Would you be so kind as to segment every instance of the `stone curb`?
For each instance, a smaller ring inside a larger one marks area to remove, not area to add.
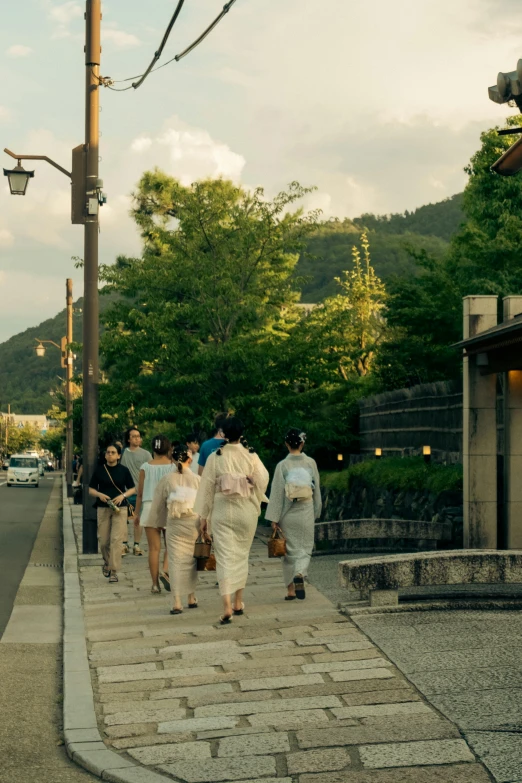
[[[355,603],[346,605],[339,602],[338,609],[346,616],[355,617],[359,615],[403,613],[408,612],[474,610],[480,611],[497,610],[513,611],[522,609],[522,599],[500,599],[490,599],[464,600],[460,599],[448,600],[428,600],[421,602],[405,602],[395,606],[370,606],[368,602],[363,602],[359,605]]]
[[[106,747],[98,730],[88,658],[78,565],[78,556],[69,501],[64,478],[63,483],[63,570],[64,592],[63,643],[63,679],[64,693],[63,712],[64,740],[68,755],[77,764],[103,780],[115,783],[163,783],[171,779],[144,767],[137,766]]]

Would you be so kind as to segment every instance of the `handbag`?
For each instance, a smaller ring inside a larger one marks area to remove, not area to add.
[[[209,558],[211,554],[211,539],[205,539],[200,535],[195,542],[194,557],[199,560],[201,559],[203,560]]]
[[[201,558],[197,559],[197,571],[216,571],[216,560],[215,556],[212,552],[209,557],[205,559]]]
[[[280,528],[276,527],[271,537],[268,542],[268,554],[269,558],[274,558],[283,557],[287,554],[286,545],[286,540]]]
[[[133,506],[126,497],[118,508],[118,512],[121,508],[127,507],[128,518],[133,518],[135,510]],[[121,495],[125,495],[124,494],[115,483],[112,478],[105,464],[104,467],[111,482]]]

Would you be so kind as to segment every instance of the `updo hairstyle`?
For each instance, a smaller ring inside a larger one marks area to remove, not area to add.
[[[293,449],[298,449],[305,442],[306,438],[306,433],[297,428],[290,428],[287,432],[285,436],[285,442]]]
[[[244,428],[243,422],[237,417],[231,416],[226,419],[222,424],[223,433],[227,442],[235,442],[239,441],[240,444],[251,453],[255,453],[255,450],[249,446],[246,440],[243,436]],[[217,455],[220,457],[226,444],[217,450]]]
[[[153,453],[159,456],[164,456],[168,455],[171,448],[171,444],[168,438],[161,434],[157,434],[152,440],[151,446]]]
[[[173,446],[172,452],[172,460],[176,463],[179,473],[183,473],[183,466],[192,455],[189,449],[186,444],[178,443]]]

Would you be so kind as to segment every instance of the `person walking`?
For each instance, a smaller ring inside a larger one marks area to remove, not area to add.
[[[257,525],[261,503],[267,499],[265,495],[269,477],[265,466],[243,438],[243,423],[236,417],[230,417],[222,424],[226,443],[208,457],[193,511],[201,516],[201,534],[212,534],[216,560],[218,584],[223,603],[223,614],[219,619],[221,624],[230,624],[233,614],[240,615],[244,614],[243,593],[248,577],[248,563],[250,550]]]
[[[227,415],[223,413],[217,416],[214,422],[211,438],[202,443],[199,451],[198,470],[198,474],[201,476],[210,455],[216,451],[225,441],[224,431],[223,426],[227,419]]]
[[[277,465],[272,482],[269,502],[265,516],[267,520],[272,522],[272,529],[280,528],[286,539],[287,554],[283,559],[283,578],[288,591],[285,600],[306,599],[304,580],[307,574],[314,544],[314,523],[321,513],[322,505],[319,474],[315,460],[303,453],[306,434],[295,427],[286,432],[285,441],[289,454]]]
[[[163,574],[159,577],[159,566],[162,534],[166,524],[158,525],[156,515],[149,515],[155,489],[163,477],[175,470],[176,466],[171,459],[171,442],[162,434],[155,436],[152,441],[153,458],[141,465],[139,472],[136,506],[134,520],[135,529],[140,528],[145,528],[148,544],[148,552],[149,568],[152,579],[151,593],[160,593],[159,579],[161,580],[167,590],[170,590],[170,584],[168,570],[167,550],[165,549],[163,568]]]
[[[105,452],[105,463],[96,467],[89,483],[89,495],[96,498],[98,534],[99,544],[104,563],[102,567],[103,575],[109,578],[110,583],[118,583],[118,573],[121,567],[122,549],[122,543],[126,533],[127,515],[126,502],[137,491],[131,475],[127,468],[119,464],[120,450],[115,444],[109,444]]]
[[[199,461],[199,451],[200,447],[199,438],[194,432],[188,435],[185,441],[185,443],[191,454],[191,460],[190,469],[197,475],[199,475],[199,469],[198,471]]]
[[[141,447],[142,437],[138,428],[133,426],[128,429],[125,434],[125,448],[122,455],[121,464],[128,468],[133,478],[134,484],[137,488],[139,481],[139,472],[142,465],[152,459],[151,453]],[[133,554],[140,557],[144,554],[140,546],[142,532],[142,528],[139,524],[134,526],[134,535]],[[130,553],[127,534],[123,543],[123,555]],[[131,506],[136,507],[137,498],[133,496],[130,500]]]
[[[196,561],[194,557],[194,548],[199,532],[199,517],[194,511],[194,503],[201,478],[191,471],[192,451],[184,444],[174,445],[172,454],[175,470],[162,478],[155,489],[150,511],[149,518],[166,524],[166,539],[169,561],[172,573],[171,586],[173,601],[170,614],[177,615],[183,612],[182,596],[187,595],[188,609],[197,609],[198,603],[195,594],[197,583]]]

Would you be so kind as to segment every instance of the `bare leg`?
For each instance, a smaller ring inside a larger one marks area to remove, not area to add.
[[[234,609],[238,611],[242,609],[242,602],[244,589],[240,589],[235,592]]]
[[[163,528],[162,533],[165,546],[163,562],[163,573],[169,575],[168,566],[168,553],[166,541],[166,530],[164,529]]]
[[[139,544],[141,540],[142,537],[143,527],[140,525],[136,526],[134,526],[134,544]]]
[[[182,605],[181,596],[175,594],[173,600],[173,602],[172,609],[176,610],[182,610]]]
[[[159,572],[159,561],[161,545],[161,533],[159,529],[155,528],[145,527],[146,532],[149,552],[148,553],[148,558],[149,568],[152,580],[154,586],[158,586]]]
[[[188,595],[188,602],[189,604],[193,604],[197,603],[197,599],[195,593],[192,593]]]
[[[223,607],[223,617],[228,617],[232,616],[233,612],[232,613],[231,595],[222,595]]]
[[[295,596],[295,586],[293,582],[287,586],[288,595],[291,596]]]

